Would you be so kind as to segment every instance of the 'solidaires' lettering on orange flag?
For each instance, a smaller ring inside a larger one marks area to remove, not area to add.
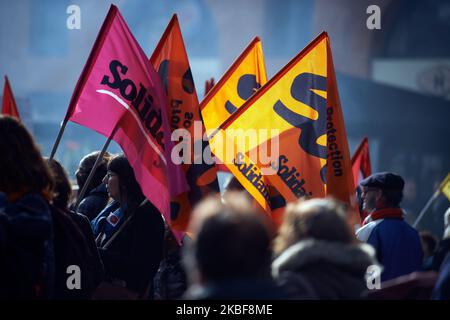
[[[186,190],[187,186],[181,167],[173,164],[170,157],[173,146],[166,114],[166,99],[161,81],[141,48],[133,36],[116,6],[112,5],[97,38],[73,93],[66,115],[67,119],[94,130],[109,138],[114,132],[113,139],[119,144],[133,169],[136,178],[145,196],[169,222],[170,210],[170,199]]]
[[[150,59],[151,63],[158,72],[166,91],[168,102],[168,117],[171,130],[185,129],[189,132],[191,137],[188,141],[190,153],[190,163],[183,163],[182,167],[191,190],[172,199],[171,206],[171,222],[175,229],[185,231],[188,224],[192,207],[208,193],[219,193],[219,188],[217,178],[217,173],[214,163],[208,164],[201,158],[204,152],[210,152],[208,142],[201,140],[196,131],[194,123],[202,123],[201,119],[198,99],[192,75],[177,16],[175,14],[169,23],[156,48]],[[203,134],[204,129],[203,125],[197,131]],[[196,142],[202,148],[195,148]],[[200,149],[200,154],[194,153]],[[193,141],[194,136],[198,141]]]
[[[9,115],[15,117],[20,120],[20,118],[16,103],[14,97],[9,81],[7,76],[5,76],[5,80],[2,99],[2,106],[1,113],[5,115]]]
[[[263,177],[289,202],[302,197],[322,197],[329,195],[353,205],[355,199],[353,177],[343,117],[339,100],[328,36],[324,31],[281,70],[224,123],[210,141],[214,154],[219,157],[223,157],[220,135],[240,129],[267,130],[267,136],[265,140],[258,139],[248,140],[244,143],[239,140],[233,142],[236,148],[234,159],[239,154],[243,154],[261,170],[273,168],[271,173],[265,173]],[[266,142],[273,143],[278,138],[279,158],[264,164],[258,155],[266,153],[258,151],[268,148]],[[263,192],[252,184],[246,184],[247,177],[239,171],[235,173],[236,177],[264,208],[266,204],[260,199],[265,199]],[[358,223],[356,212],[352,217],[352,223]],[[231,171],[233,164],[226,164]]]

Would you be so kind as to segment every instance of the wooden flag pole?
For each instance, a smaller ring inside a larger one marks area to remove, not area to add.
[[[101,151],[97,157],[95,162],[90,172],[86,181],[78,195],[76,203],[74,207],[74,208],[75,213],[83,197],[86,192],[89,185],[92,180],[96,170],[100,162],[108,148],[110,143],[116,132],[118,128],[118,125],[116,125],[111,134],[105,143]]]

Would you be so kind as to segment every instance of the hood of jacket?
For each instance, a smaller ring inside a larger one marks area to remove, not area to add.
[[[367,269],[370,265],[379,265],[376,259],[375,250],[369,244],[346,244],[335,242],[324,241],[312,239],[307,239],[299,242],[286,249],[280,256],[275,259],[272,265],[272,273],[275,278],[283,271],[300,271],[305,268],[318,264],[328,264],[351,271],[365,273]]]

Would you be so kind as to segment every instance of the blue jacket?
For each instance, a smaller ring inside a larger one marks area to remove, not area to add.
[[[109,198],[107,190],[105,184],[102,184],[90,191],[88,195],[80,202],[76,211],[81,214],[89,218],[90,221],[97,217],[101,211],[105,208],[108,203]]]
[[[382,282],[388,280],[417,271],[421,270],[422,264],[423,254],[419,235],[416,229],[410,226],[404,219],[389,218],[385,218],[372,221],[365,225],[357,231],[357,238],[372,245],[376,249],[378,261],[382,264],[384,268],[380,278]]]

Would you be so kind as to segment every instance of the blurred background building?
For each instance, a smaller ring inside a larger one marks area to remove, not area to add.
[[[272,76],[317,35],[323,30],[329,32],[351,154],[364,136],[369,137],[373,171],[391,170],[403,175],[406,181],[404,205],[408,212],[408,220],[412,222],[450,169],[450,2],[445,0],[249,0],[116,0],[117,5],[143,49],[150,56],[173,13],[178,14],[198,94],[202,99],[205,80],[213,76],[217,81],[256,34],[262,39],[268,76]],[[24,122],[33,132],[45,155],[49,154],[76,83],[109,7],[111,1],[67,0],[0,0],[0,74],[8,74]],[[73,175],[79,160],[84,154],[102,147],[106,138],[70,122],[56,156]],[[420,224],[421,229],[430,229],[439,237],[442,233],[442,216],[449,203],[444,197],[440,197]],[[81,8],[81,30],[66,28],[67,7],[73,4]],[[381,10],[381,30],[369,30],[366,25],[369,15],[366,11],[369,5],[377,5]],[[116,153],[120,149],[114,144],[109,150]]]

